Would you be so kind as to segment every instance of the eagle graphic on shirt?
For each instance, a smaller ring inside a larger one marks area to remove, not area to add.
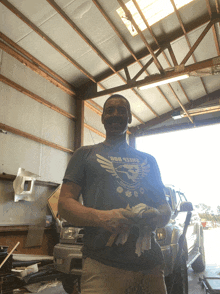
[[[97,160],[102,168],[103,168],[119,181],[120,181],[120,184],[124,184],[123,186],[134,188],[143,178],[147,176],[150,171],[150,166],[147,161],[147,157],[142,163],[136,162],[113,162],[98,154],[96,154],[97,158]]]

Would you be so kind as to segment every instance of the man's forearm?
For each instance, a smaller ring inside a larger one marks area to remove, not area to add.
[[[88,226],[100,226],[100,222],[99,213],[101,212],[95,209],[83,206],[83,205],[76,200],[71,198],[67,198],[69,199],[65,199],[65,201],[59,201],[58,208],[58,212],[62,218],[63,218],[68,222],[75,226],[79,227]]]

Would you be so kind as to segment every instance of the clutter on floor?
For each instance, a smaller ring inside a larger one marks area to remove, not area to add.
[[[24,254],[13,254],[14,250],[16,249],[19,244],[19,241],[8,254],[8,246],[0,245],[0,294],[12,294],[15,289],[17,289],[18,293],[25,293],[25,289],[26,290],[33,293],[37,293],[47,288],[52,287],[56,287],[64,277],[64,274],[60,273],[54,268],[53,261],[53,257],[49,256],[32,255]]]

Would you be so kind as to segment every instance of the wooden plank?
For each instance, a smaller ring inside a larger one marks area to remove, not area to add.
[[[215,21],[211,20],[196,41],[188,53],[185,57],[180,64],[182,65],[182,64],[186,65],[185,64],[194,52],[198,46],[204,38],[214,23],[214,22]]]
[[[73,150],[63,147],[59,145],[46,140],[33,135],[22,131],[18,129],[11,127],[2,123],[0,123],[0,129],[2,129],[8,132],[21,136],[34,141],[51,147],[68,153],[73,153]]]
[[[57,87],[59,88],[71,96],[76,94],[72,91],[72,90],[68,88],[60,82],[56,80],[47,73],[41,69],[35,64],[28,59],[23,56],[19,53],[14,50],[14,49],[10,47],[6,44],[1,41],[0,42],[0,48],[10,55],[15,58],[29,68],[46,79]]]
[[[134,136],[138,137],[139,136],[144,136],[148,131],[151,127],[155,126],[164,122],[172,117],[173,111],[170,111],[160,116],[160,118],[155,118],[151,120],[146,122],[145,125],[141,125],[134,127],[130,128],[130,130]],[[191,102],[184,105],[184,106],[188,111],[188,109],[192,109],[198,107],[204,103],[214,101],[220,98],[220,89],[202,97],[192,101]],[[174,110],[176,111],[180,111],[181,110],[181,106]]]
[[[52,76],[50,77],[55,77],[59,81],[68,87],[68,93],[71,89],[71,95],[73,95],[73,97],[76,93],[76,91],[73,86],[60,76],[44,64],[39,60],[32,55],[17,44],[14,42],[9,38],[7,36],[0,32],[0,38],[19,52],[23,54],[26,58],[29,58],[32,62],[36,64],[44,70]]]
[[[57,51],[64,57],[79,70],[91,80],[95,83],[95,79],[83,68],[69,55],[59,46],[42,31],[35,25],[25,16],[16,8],[10,3],[6,0],[1,0],[2,5],[3,4],[12,12],[19,18],[24,22],[34,31],[42,38],[51,46]]]
[[[143,34],[134,20],[130,12],[127,8],[123,1],[121,0],[117,0],[119,4],[122,8],[124,10],[125,14],[129,19],[141,38],[148,50],[152,56],[154,60],[154,62],[161,74],[162,73],[164,72],[164,71],[160,63],[154,53],[154,52],[151,47],[146,40]]]
[[[86,43],[100,58],[104,61],[113,72],[115,72],[115,70],[113,66],[106,58],[101,52],[86,36],[68,16],[57,4],[54,0],[47,0],[47,1],[59,14],[68,24]]]
[[[66,117],[75,121],[76,121],[76,117],[73,115],[60,108],[49,102],[43,98],[26,89],[25,88],[10,80],[4,76],[0,74],[0,81],[6,84],[20,92],[28,96],[34,100],[61,114]]]
[[[139,87],[147,84],[152,83],[166,79],[175,77],[184,74],[190,74],[190,72],[196,71],[201,69],[208,68],[213,66],[220,65],[220,61],[219,57],[215,57],[217,58],[213,58],[209,59],[186,66],[181,71],[177,72],[174,71],[170,72],[169,71],[164,73],[163,75],[159,75],[149,76],[144,79],[137,81],[133,82],[132,79],[129,84],[118,86],[107,90],[101,91],[95,93],[89,97],[86,98],[88,99],[95,98],[121,91],[136,87]]]
[[[218,117],[216,117],[216,118],[200,120],[198,121],[194,121],[194,124],[187,123],[183,123],[174,125],[151,129],[147,130],[138,136],[145,136],[159,134],[166,133],[174,131],[189,129],[195,129],[196,127],[200,127],[217,124],[220,124],[220,118]]]
[[[172,92],[178,102],[180,106],[184,111],[186,113],[186,117],[187,116],[191,123],[193,123],[193,120],[190,116],[188,112],[180,100],[179,97],[178,97],[170,84],[168,84],[169,88]]]
[[[74,147],[74,151],[83,146],[84,136],[84,101],[80,99],[77,99],[76,102],[76,114],[78,119],[77,120],[75,126]]]
[[[104,134],[96,129],[92,127],[85,123],[84,122],[84,126],[95,133],[104,138],[106,138],[105,134]]]

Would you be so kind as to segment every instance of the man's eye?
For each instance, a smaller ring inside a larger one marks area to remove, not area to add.
[[[122,107],[123,108],[119,108],[118,111],[120,114],[125,114],[126,112],[126,108]]]
[[[113,112],[113,108],[108,108],[106,111],[107,114],[111,114]]]

